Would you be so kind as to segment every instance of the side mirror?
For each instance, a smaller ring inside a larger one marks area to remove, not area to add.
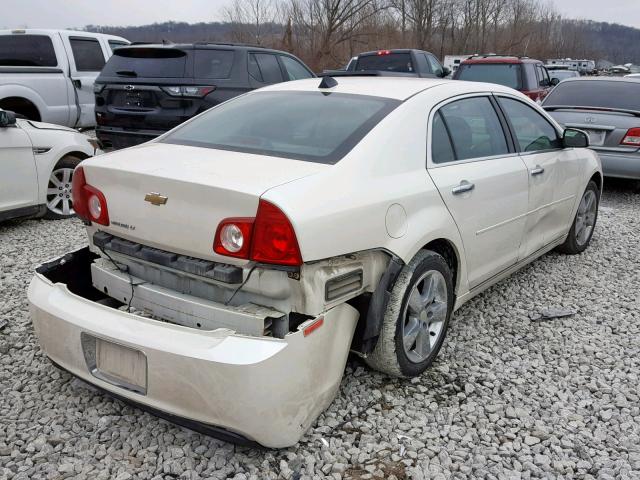
[[[6,128],[10,126],[12,126],[16,124],[16,116],[14,112],[8,111],[0,110],[0,128]]]
[[[557,78],[556,77],[552,78],[550,83],[551,83],[552,86],[555,86],[559,84],[560,82],[561,81]]]
[[[587,134],[583,131],[569,128],[564,131],[563,138],[563,148],[585,148],[589,147],[589,138]]]
[[[451,74],[451,70],[447,67],[443,67],[441,72],[439,76],[442,78],[444,78],[450,75]]]

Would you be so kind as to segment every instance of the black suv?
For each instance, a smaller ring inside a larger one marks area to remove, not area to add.
[[[285,52],[244,45],[197,43],[196,44],[136,45],[118,48],[109,60],[96,80],[94,88],[95,96],[96,134],[105,149],[129,147],[152,139],[205,110],[238,95],[273,83],[314,77],[313,72],[302,62],[292,55]]]

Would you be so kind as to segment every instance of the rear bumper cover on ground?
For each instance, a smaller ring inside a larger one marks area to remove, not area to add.
[[[283,339],[242,336],[225,329],[206,331],[165,323],[117,310],[71,292],[63,282],[54,283],[41,273],[36,273],[30,285],[28,293],[35,332],[45,353],[56,364],[82,379],[118,396],[174,419],[178,416],[184,423],[212,427],[205,432],[227,440],[242,437],[268,447],[284,447],[295,444],[320,413],[331,403],[338,389],[358,315],[357,311],[348,305],[342,304],[324,313],[323,326],[305,337],[302,331],[307,322]],[[140,351],[146,359],[146,394],[131,391],[97,377],[90,371],[82,338],[88,336]]]

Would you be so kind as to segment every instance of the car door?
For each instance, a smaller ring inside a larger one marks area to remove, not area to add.
[[[0,165],[3,171],[11,173],[0,176],[0,212],[5,212],[11,210],[32,206],[38,204],[38,179],[31,141],[26,133],[17,125],[0,128]]]
[[[540,112],[520,99],[501,95],[498,100],[513,134],[515,145],[528,170],[529,178],[529,205],[524,237],[520,253],[521,258],[528,257],[566,233],[570,219],[577,188],[579,166],[577,162],[577,155],[571,150],[564,150],[560,133],[552,123]]]
[[[70,65],[71,79],[74,89],[75,102],[79,109],[79,114],[75,127],[85,127],[95,125],[95,115],[94,111],[95,95],[93,91],[93,87],[95,80],[104,66],[109,55],[97,39],[93,37],[68,35],[63,37],[63,42],[70,59]]]
[[[438,107],[430,119],[429,150],[428,170],[455,222],[461,234],[465,251],[470,289],[477,286],[518,261],[519,249],[524,230],[528,205],[528,174],[522,159],[515,153],[504,123],[496,109],[495,102],[488,94],[457,99]]]

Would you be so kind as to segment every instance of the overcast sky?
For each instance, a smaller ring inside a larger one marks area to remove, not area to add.
[[[141,25],[170,20],[187,22],[212,21],[221,19],[220,10],[232,0],[0,0],[0,28],[30,27],[35,28],[52,28],[81,27],[88,24],[101,25]],[[565,17],[589,19],[600,21],[615,22],[640,28],[640,0],[551,0]]]

